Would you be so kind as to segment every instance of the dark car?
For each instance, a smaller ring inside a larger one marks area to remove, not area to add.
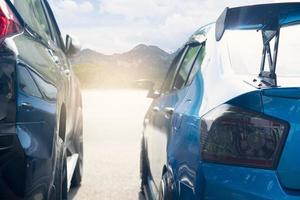
[[[145,117],[141,153],[141,169],[142,189],[150,199],[194,199],[235,200],[300,199],[300,161],[299,157],[300,131],[300,43],[299,39],[300,31],[300,3],[277,3],[231,8],[227,8],[215,23],[210,24],[197,31],[181,49],[174,60],[162,88],[159,92],[150,91],[149,96],[154,99]]]
[[[70,186],[80,186],[82,175],[83,146],[82,141],[82,101],[78,82],[73,72],[68,58],[79,50],[79,44],[68,35],[64,45],[61,34],[47,0],[0,0],[0,199],[8,200],[19,199],[67,199]]]

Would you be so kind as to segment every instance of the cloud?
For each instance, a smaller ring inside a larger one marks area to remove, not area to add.
[[[88,20],[87,16],[95,11],[95,8],[93,4],[89,1],[85,0],[80,2],[73,0],[49,0],[49,2],[56,16],[57,21],[62,25],[65,27],[66,26],[72,26],[76,25],[73,23],[79,23],[83,22],[83,23]]]
[[[94,8],[92,3],[88,1],[84,1],[80,3],[73,0],[53,0],[55,6],[57,11],[63,11],[66,13],[64,14],[77,13],[86,13],[91,12],[95,9]]]
[[[184,43],[192,33],[202,26],[215,20],[225,7],[230,6],[235,6],[278,1],[279,0],[242,0],[238,1],[234,0],[161,0],[51,0],[55,11],[62,27],[63,32],[70,32],[80,37],[84,47],[89,47],[106,54],[118,53],[126,51],[138,44],[143,43],[156,45],[168,51],[174,51]]]

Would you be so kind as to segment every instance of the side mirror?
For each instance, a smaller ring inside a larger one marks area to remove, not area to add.
[[[81,45],[78,39],[74,37],[72,37],[69,35],[67,35],[66,38],[66,53],[68,56],[72,56],[78,53],[81,49]]]
[[[149,91],[147,97],[150,98],[154,99],[160,96],[160,93],[154,89],[155,83],[152,81],[144,79],[140,79],[142,80],[138,80],[134,82],[134,86],[137,88],[141,89],[145,89]]]
[[[159,91],[155,90],[152,89],[151,91],[150,89],[147,95],[147,98],[156,99],[157,98],[161,96],[159,95],[161,95]]]

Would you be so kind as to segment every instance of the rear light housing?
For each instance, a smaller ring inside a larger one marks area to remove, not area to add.
[[[17,18],[11,9],[4,0],[0,0],[0,38],[4,38],[21,32],[21,26]]]
[[[284,121],[266,116],[265,115],[237,107],[225,104],[211,111],[201,118],[201,154],[204,161],[250,167],[254,167],[272,169],[276,168],[284,144],[286,139],[289,127],[289,124]]]

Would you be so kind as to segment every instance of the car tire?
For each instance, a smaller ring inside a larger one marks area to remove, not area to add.
[[[78,155],[78,160],[76,164],[76,165],[71,182],[71,187],[77,187],[81,186],[83,170],[83,133],[82,116],[81,112],[82,113],[81,109],[79,109],[80,116],[77,125],[78,125],[77,136],[76,135],[77,140],[75,141],[76,143],[76,147]]]
[[[173,183],[173,179],[170,173],[168,172],[166,172],[163,176],[160,184],[159,193],[159,200],[173,200],[177,199],[175,194],[174,191],[175,191]]]
[[[147,186],[148,182],[148,171],[146,155],[147,155],[146,152],[145,144],[143,140],[142,141],[141,145],[140,158],[140,171],[141,185],[140,187],[141,191],[144,191],[144,187]]]
[[[55,183],[56,196],[56,200],[68,200],[68,187],[67,168],[67,159],[65,147],[64,143],[61,138],[60,140],[59,138],[58,147],[58,153],[59,157],[56,170]]]
[[[82,179],[83,165],[83,149],[82,144],[81,144],[78,160],[75,168],[71,183],[71,187],[77,187],[81,186]]]

